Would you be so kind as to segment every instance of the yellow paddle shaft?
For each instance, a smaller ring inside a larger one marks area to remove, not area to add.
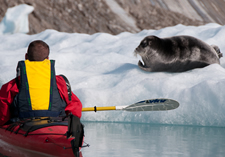
[[[116,106],[112,106],[100,107],[95,107],[97,106],[93,107],[82,108],[82,112],[89,111],[96,111],[94,112],[99,111],[103,111],[112,110],[116,110]]]

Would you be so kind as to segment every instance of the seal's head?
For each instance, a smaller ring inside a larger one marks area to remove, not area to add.
[[[135,56],[140,55],[142,57],[143,63],[139,60],[139,64],[138,62],[139,67],[146,67],[151,66],[147,64],[149,64],[149,59],[150,61],[151,57],[155,57],[157,50],[158,49],[159,49],[160,42],[160,38],[159,38],[155,36],[148,36],[144,38],[139,45],[135,50],[134,52]]]

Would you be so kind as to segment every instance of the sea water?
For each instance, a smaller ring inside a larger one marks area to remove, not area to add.
[[[88,122],[84,122],[85,128],[85,141],[90,144],[90,147],[82,149],[83,157],[150,157],[225,157],[225,127],[211,127],[189,126],[162,125],[152,124],[128,123],[104,123]]]
[[[84,145],[88,144],[91,146],[80,149],[83,157],[225,157],[225,127],[213,127],[169,125],[153,124],[129,123],[96,122],[83,122],[84,126],[85,134]],[[5,148],[8,145],[0,140],[0,157],[13,157],[15,156],[9,155],[13,152],[18,154],[15,157],[20,156],[33,157],[46,156],[23,150],[19,148],[13,146]]]

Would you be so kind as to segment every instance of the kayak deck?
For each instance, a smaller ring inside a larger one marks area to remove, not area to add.
[[[68,129],[67,121],[51,121],[48,119],[34,119],[36,120],[32,120],[23,122],[18,122],[7,125],[2,126],[0,130],[0,135],[1,133],[0,139],[12,145],[20,147],[24,149],[26,149],[55,156],[61,156],[59,157],[68,156],[74,156],[73,151],[71,145],[71,140],[75,139],[73,138],[69,138],[67,139],[66,133]]]

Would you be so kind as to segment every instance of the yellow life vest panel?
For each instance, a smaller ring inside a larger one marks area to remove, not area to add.
[[[33,61],[25,60],[26,71],[28,84],[29,86],[29,90],[31,105],[32,110],[48,110],[49,106],[50,96],[50,92],[51,72],[51,65],[50,60],[46,59],[43,61]]]

